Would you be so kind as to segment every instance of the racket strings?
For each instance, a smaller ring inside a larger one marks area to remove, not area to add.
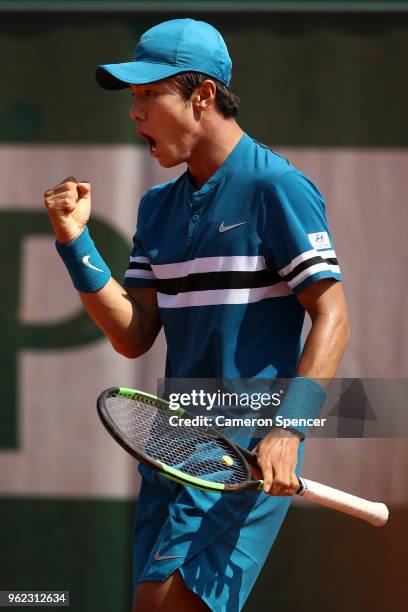
[[[170,425],[169,416],[179,418],[156,400],[144,397],[131,399],[113,396],[106,399],[106,403],[110,416],[116,426],[126,437],[135,449],[143,452],[155,460],[160,461],[193,477],[228,484],[237,484],[247,481],[249,477],[247,465],[233,447],[205,427],[193,427],[184,425],[181,417],[177,425]]]

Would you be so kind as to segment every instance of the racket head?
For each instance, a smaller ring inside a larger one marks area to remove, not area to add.
[[[153,395],[133,389],[113,387],[102,392],[97,401],[97,410],[102,423],[113,438],[133,457],[165,476],[182,484],[203,490],[221,493],[231,491],[262,490],[263,481],[252,477],[252,469],[245,452],[211,427],[183,425],[185,419],[195,417],[182,409],[170,409],[168,402]],[[174,417],[175,425],[170,424],[169,417]]]

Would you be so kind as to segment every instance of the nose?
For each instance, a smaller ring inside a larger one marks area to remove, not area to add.
[[[133,100],[130,108],[129,115],[130,119],[134,121],[143,121],[146,119],[146,115],[139,107],[136,101],[137,100]]]

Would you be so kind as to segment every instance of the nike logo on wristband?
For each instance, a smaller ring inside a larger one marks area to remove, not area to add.
[[[89,258],[90,260],[91,255],[87,255],[82,258],[82,262],[83,262],[85,266],[90,267],[88,268],[92,269],[96,271],[103,272],[105,271],[97,267],[90,263]]]

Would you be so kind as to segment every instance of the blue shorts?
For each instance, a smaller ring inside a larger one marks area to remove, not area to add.
[[[243,606],[257,578],[275,539],[291,502],[292,497],[276,497],[253,491],[221,494],[206,492],[182,486],[164,477],[145,466],[140,465],[139,470],[142,476],[142,483],[138,500],[134,528],[133,557],[133,585],[135,589],[139,581],[164,581],[178,569],[187,587],[199,596],[213,612],[238,612]],[[300,445],[297,470],[299,472],[303,453],[303,444]]]

